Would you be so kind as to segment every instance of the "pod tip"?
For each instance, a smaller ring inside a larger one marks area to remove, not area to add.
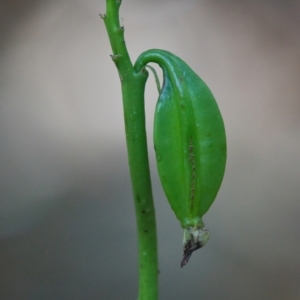
[[[184,252],[183,254],[183,258],[181,262],[181,268],[185,266],[188,262],[192,255],[192,253],[198,249],[202,248],[207,242],[209,238],[209,234],[208,230],[204,227],[201,228],[189,227],[184,229],[183,248]]]

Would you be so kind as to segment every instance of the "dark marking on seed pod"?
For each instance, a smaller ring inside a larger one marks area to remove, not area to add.
[[[184,246],[184,251],[183,258],[181,262],[181,268],[186,265],[191,257],[193,252],[202,247],[203,247],[202,243],[193,239],[190,239]]]
[[[195,170],[195,166],[194,149],[193,141],[192,137],[191,137],[189,145],[189,162],[191,163],[192,167],[192,174],[191,187],[191,191],[190,198],[191,200],[190,207],[192,211],[194,205],[195,191],[195,176],[196,178]]]

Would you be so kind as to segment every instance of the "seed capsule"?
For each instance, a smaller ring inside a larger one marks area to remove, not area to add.
[[[184,230],[184,256],[180,266],[185,266],[191,256],[192,252],[204,246],[208,240],[209,234],[205,228],[202,219],[203,215],[207,212],[216,197],[224,175],[226,160],[226,136],[222,117],[217,104],[209,88],[189,66],[178,57],[168,51],[152,49],[142,53],[135,64],[136,70],[141,70],[148,62],[157,62],[162,69],[164,81],[156,106],[154,124],[154,143],[156,154],[158,171],[165,194],[175,214]]]

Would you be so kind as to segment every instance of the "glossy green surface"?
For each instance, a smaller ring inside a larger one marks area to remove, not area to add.
[[[154,125],[154,141],[158,170],[162,185],[169,202],[177,217],[183,227],[194,226],[203,226],[202,217],[208,210],[215,199],[219,190],[224,175],[226,160],[226,138],[223,120],[217,104],[209,88],[199,77],[183,60],[169,52],[162,50],[153,49],[142,53],[135,65],[135,69],[140,70],[149,62],[157,62],[163,71],[164,83],[156,107]]]
[[[147,147],[147,143],[145,123],[144,98],[144,91],[148,73],[146,72],[135,72],[128,53],[124,39],[124,29],[120,24],[119,16],[120,0],[106,0],[106,14],[101,16],[105,24],[113,53],[112,58],[118,71],[121,83],[124,114],[125,127],[128,158],[135,208],[137,224],[139,265],[139,285],[138,300],[158,300],[158,268],[157,245],[155,214],[152,193]],[[116,202],[116,210],[119,206]]]

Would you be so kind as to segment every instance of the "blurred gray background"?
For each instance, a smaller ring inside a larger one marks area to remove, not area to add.
[[[119,79],[110,57],[111,51],[104,25],[97,13],[105,13],[105,0],[15,1],[1,0],[0,5],[0,225],[0,300],[136,299],[138,278],[136,230],[125,142]],[[224,182],[216,200],[204,219],[212,236],[207,246],[193,255],[189,264],[182,270],[179,265],[182,253],[182,231],[163,194],[156,171],[152,139],[153,114],[157,96],[153,75],[149,80],[146,93],[146,103],[149,151],[158,225],[161,299],[299,300],[300,296],[300,154],[300,30],[300,1],[170,0],[124,0],[121,10],[127,45],[133,60],[145,49],[158,48],[169,50],[181,57],[204,79],[214,93],[224,117],[228,140],[228,162]]]

